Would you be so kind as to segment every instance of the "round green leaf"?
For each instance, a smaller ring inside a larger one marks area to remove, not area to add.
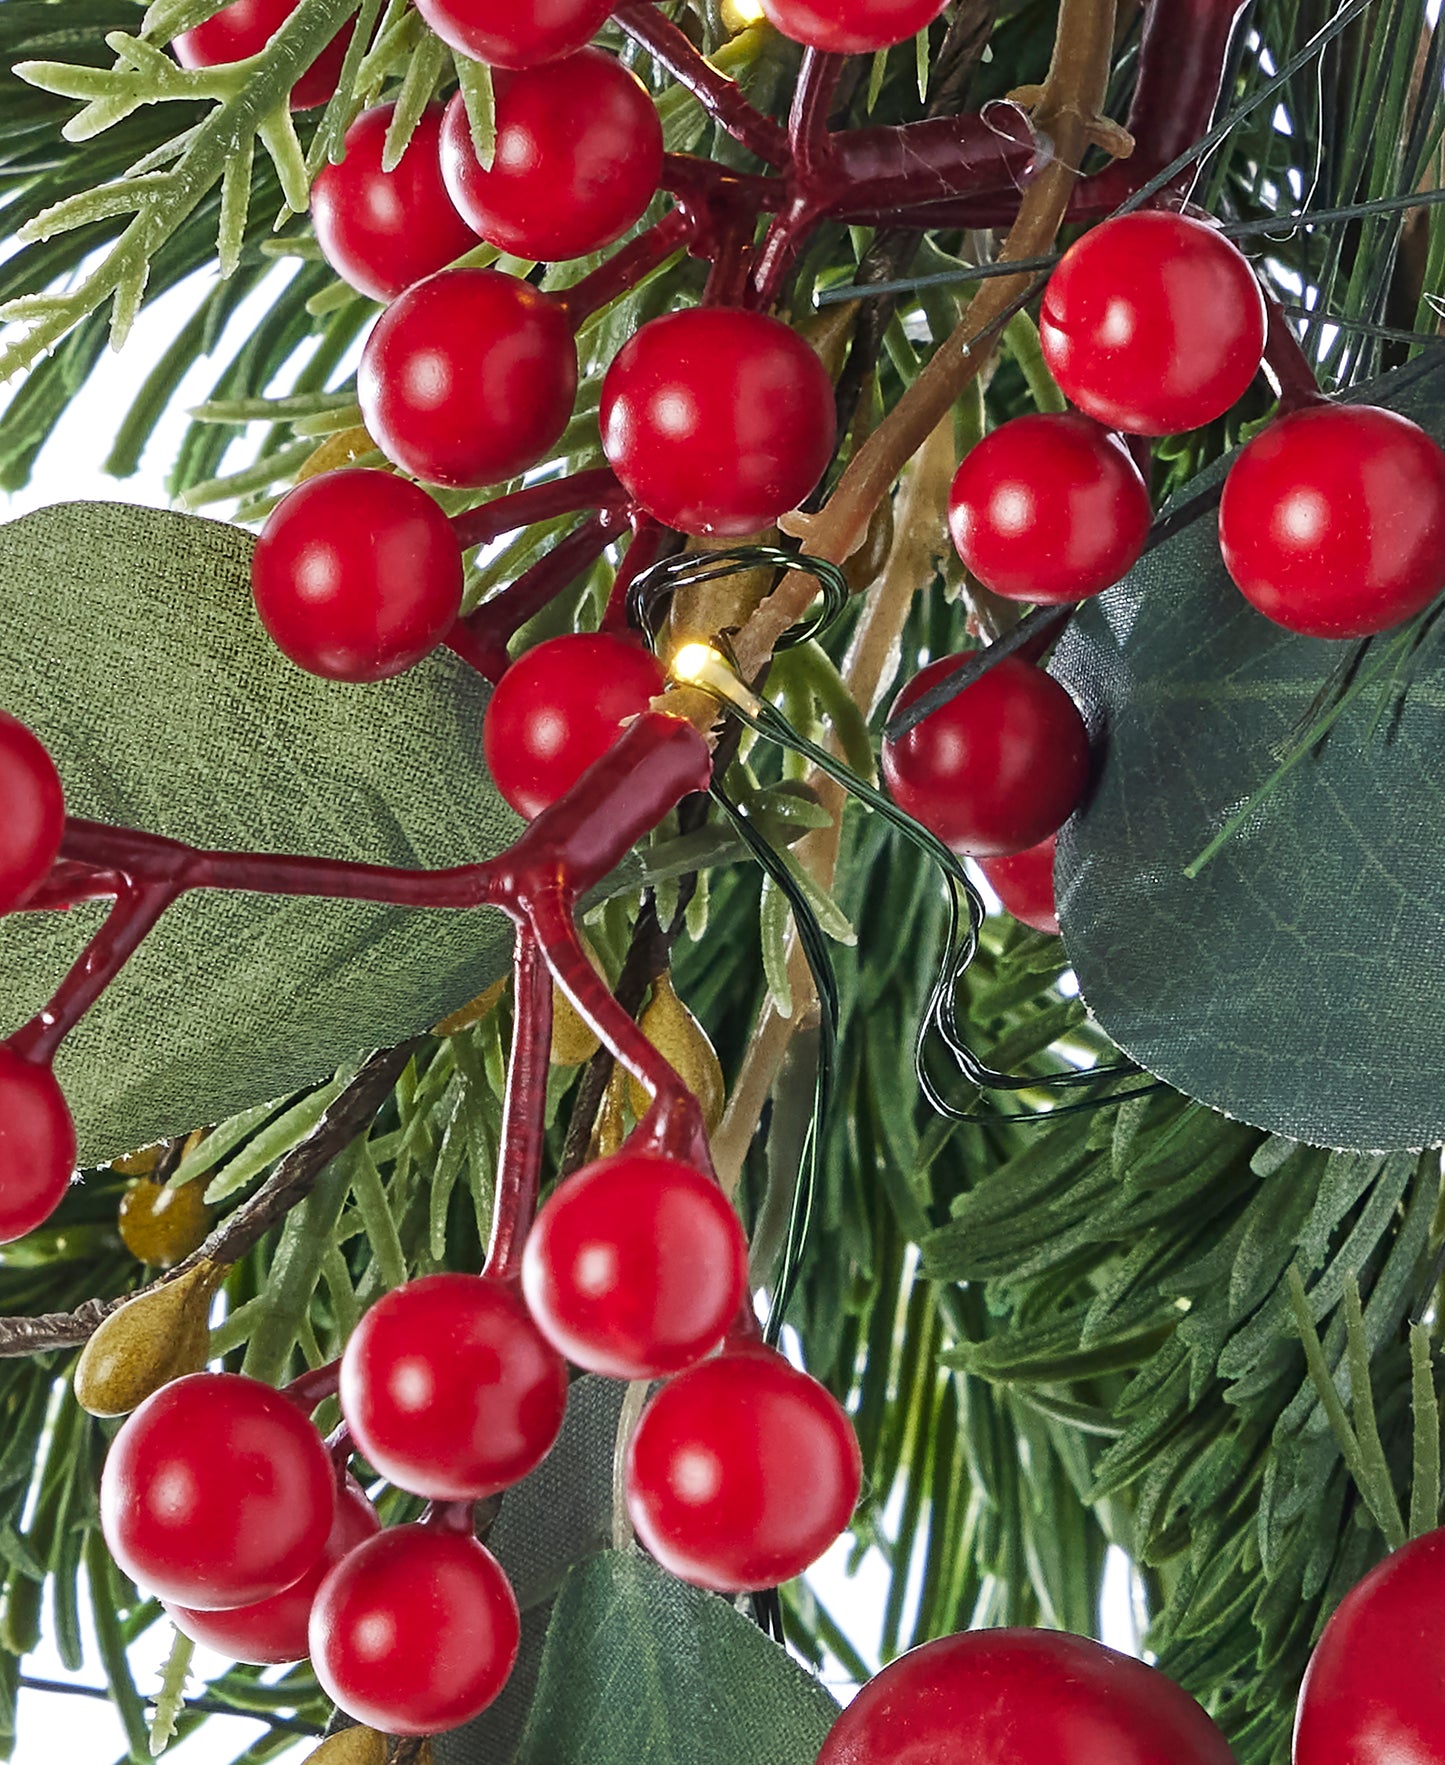
[[[1166,519],[1172,530],[1124,582],[1079,613],[1052,664],[1086,708],[1098,750],[1098,780],[1086,807],[1059,835],[1057,882],[1064,940],[1085,998],[1103,1028],[1131,1057],[1181,1091],[1247,1123],[1314,1144],[1364,1151],[1423,1146],[1445,1141],[1445,659],[1436,627],[1397,674],[1409,640],[1392,633],[1367,645],[1352,698],[1322,743],[1253,803],[1317,713],[1316,698],[1354,646],[1291,636],[1257,614],[1232,585],[1219,556],[1216,513],[1223,466],[1201,477]],[[1445,436],[1445,368],[1416,364],[1350,396],[1383,404]],[[1247,802],[1242,822],[1194,878],[1185,873]]]

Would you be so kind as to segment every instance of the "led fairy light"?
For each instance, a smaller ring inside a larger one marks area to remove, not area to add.
[[[738,33],[762,22],[765,16],[761,0],[723,0],[721,11],[722,22],[730,32]]]

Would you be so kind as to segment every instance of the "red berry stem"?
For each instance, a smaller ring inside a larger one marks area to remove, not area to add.
[[[72,861],[63,860],[56,863],[45,880],[25,901],[20,911],[49,910],[67,910],[86,902],[114,899],[125,886],[125,878],[117,872],[99,869]]]
[[[46,1006],[10,1038],[7,1044],[15,1053],[37,1065],[50,1065],[58,1048],[122,968],[179,893],[179,887],[162,879],[124,886],[115,896],[115,905]]]
[[[545,1120],[552,1022],[552,980],[531,927],[523,922],[517,926],[514,965],[514,1025],[501,1128],[501,1145],[490,1239],[483,1274],[500,1281],[518,1277],[522,1250],[537,1209],[545,1135]]]
[[[784,279],[806,233],[816,221],[838,186],[833,150],[834,144],[826,123],[844,63],[843,56],[822,53],[811,47],[804,50],[789,116],[788,131],[791,158],[788,173],[789,201],[771,224],[760,251],[753,276],[754,302],[760,311],[769,311],[775,304]]]
[[[705,59],[680,28],[664,17],[652,0],[623,0],[614,8],[613,17],[623,30],[649,53],[653,61],[696,98],[706,111],[730,134],[766,162],[779,167],[786,165],[790,156],[786,134],[776,122],[759,111],[745,98],[739,86]]]
[[[432,1531],[459,1534],[468,1537],[475,1537],[475,1503],[470,1500],[438,1501],[430,1503],[424,1511],[418,1523]]]
[[[282,1394],[298,1405],[308,1415],[323,1402],[338,1394],[340,1371],[340,1359],[331,1362],[303,1373],[282,1388]],[[333,1444],[328,1441],[328,1449]]]
[[[778,209],[786,201],[786,181],[780,177],[738,172],[715,161],[691,154],[666,153],[659,188],[674,195],[693,215],[694,228],[704,225],[708,211],[734,207],[753,213]]]
[[[1309,406],[1328,402],[1319,387],[1314,369],[1289,323],[1280,303],[1264,289],[1268,324],[1263,365],[1278,394],[1280,417]]]
[[[630,500],[610,469],[603,466],[531,486],[492,500],[452,518],[451,524],[461,550],[465,551],[531,525],[565,514],[592,509],[624,508]]]
[[[633,537],[619,566],[600,625],[601,630],[608,633],[624,633],[628,628],[628,597],[632,584],[639,575],[660,559],[669,530],[650,517],[634,513],[632,520]]]
[[[677,208],[623,246],[595,270],[570,287],[549,294],[575,328],[580,326],[588,317],[628,291],[692,239],[692,219],[684,209]]]
[[[509,639],[575,581],[629,524],[628,510],[620,506],[605,509],[579,526],[507,586],[458,623],[446,641],[455,652],[495,684],[510,665]]]

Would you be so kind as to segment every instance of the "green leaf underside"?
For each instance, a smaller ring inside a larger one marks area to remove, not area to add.
[[[485,684],[446,651],[396,680],[362,687],[322,682],[293,667],[267,639],[253,613],[247,580],[253,537],[234,525],[124,505],[79,503],[48,508],[0,528],[0,703],[35,728],[57,759],[72,813],[221,849],[302,853],[407,867],[452,865],[491,857],[514,839],[521,824],[491,786],[480,757]],[[391,1044],[432,1024],[505,970],[512,938],[497,912],[428,912],[316,899],[196,892],[174,906],[62,1049],[56,1068],[77,1119],[83,1164],[313,1084],[362,1049]],[[105,911],[90,905],[67,913],[25,914],[0,922],[0,1025],[16,1026],[45,1003]]]
[[[1445,685],[1437,639],[1427,639],[1403,697],[1371,685],[1341,714],[1319,756],[1306,758],[1258,805],[1192,881],[1183,871],[1275,769],[1349,645],[1294,636],[1264,620],[1233,587],[1218,552],[1215,467],[1179,500],[1201,495],[1201,509],[1122,583],[1080,612],[1053,663],[1086,708],[1102,761],[1088,805],[1060,834],[1057,885],[1066,947],[1091,1010],[1115,1043],[1168,1083],[1233,1117],[1307,1143],[1361,1150],[1416,1147],[1445,1141],[1445,787]],[[1445,436],[1445,370],[1412,366],[1351,396],[1383,404]]]
[[[832,1698],[806,1671],[727,1601],[676,1581],[638,1553],[609,1552],[572,1570],[553,1609],[533,1710],[514,1765],[558,1765],[563,1760],[664,1761],[672,1765],[810,1765],[839,1711]]]

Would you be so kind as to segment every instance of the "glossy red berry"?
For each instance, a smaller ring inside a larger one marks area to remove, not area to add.
[[[969,1765],[1233,1765],[1233,1755],[1219,1729],[1196,1701],[1158,1670],[1086,1638],[1056,1631],[1004,1628],[947,1636],[909,1651],[868,1682],[833,1725],[816,1765],[960,1765],[965,1758]]]
[[[394,1290],[370,1309],[350,1338],[341,1362],[340,1401],[359,1450],[384,1478],[401,1488],[435,1500],[478,1499],[516,1482],[544,1458],[560,1431],[568,1390],[565,1364],[536,1328],[515,1285],[471,1275],[444,1273],[416,1279]]]
[[[1018,853],[978,860],[980,868],[1005,909],[1020,922],[1044,933],[1056,936],[1060,930],[1054,883],[1056,836],[1051,834],[1047,839]]]
[[[1038,603],[1072,602],[1097,594],[1122,578],[1141,555],[1152,518],[1146,484],[1122,443],[1092,420],[1072,413],[1021,416],[996,429],[965,456],[954,478],[949,501],[949,529],[960,558],[984,586],[1007,598]]]
[[[253,554],[251,577],[256,609],[269,635],[293,662],[317,676],[339,681],[371,682],[401,673],[437,648],[459,613],[463,581],[462,555],[447,518],[432,498],[417,485],[384,471],[351,467],[307,479],[287,494],[268,518]]]
[[[847,1526],[861,1486],[861,1459],[856,1437],[844,1411],[820,1383],[791,1367],[781,1356],[759,1346],[725,1352],[669,1380],[648,1406],[630,1445],[626,1470],[626,1504],[639,1538],[665,1568],[683,1580],[723,1592],[771,1587],[798,1575],[822,1554]]]
[[[407,290],[379,317],[362,354],[357,392],[367,429],[390,459],[417,478],[449,486],[485,486],[513,477],[542,458],[562,435],[572,410],[577,384],[576,346],[563,307],[522,280],[491,269],[454,268],[431,277]]]
[[[600,415],[604,451],[619,479],[648,512],[669,526],[694,535],[740,536],[759,532],[802,501],[816,487],[832,455],[835,437],[834,389],[814,350],[787,324],[761,313],[727,308],[695,308],[667,314],[644,325],[616,356],[603,380]]]
[[[948,0],[762,0],[763,11],[771,24],[782,33],[796,41],[830,54],[868,53],[893,46],[923,31],[942,11]]]
[[[544,1334],[572,1363],[588,1371],[621,1379],[643,1379],[679,1372],[717,1347],[747,1292],[747,1244],[734,1210],[716,1182],[690,1166],[668,1157],[624,1152],[586,1166],[559,1185],[540,1212],[526,1243],[521,1282],[530,1310]]]
[[[1078,805],[1088,775],[1088,740],[1083,720],[1065,689],[1042,670],[1012,656],[1002,660],[900,738],[884,737],[882,772],[895,802],[957,852],[991,857],[1024,851],[1057,830]],[[942,657],[923,668],[898,696],[894,711],[903,709],[971,660],[966,655]]]
[[[1445,1682],[1439,1670],[1439,1637],[1445,1617],[1445,1530],[1435,1530],[1404,1545],[1372,1570],[1345,1597],[1328,1622],[1312,1654],[1300,1692],[1293,1743],[1293,1765],[1419,1765],[1445,1757]]]
[[[37,1227],[52,1214],[65,1195],[75,1167],[76,1133],[68,1105],[50,1067],[27,1060],[0,1043],[0,1243],[14,1242]]]
[[[344,159],[324,165],[311,189],[311,213],[318,244],[331,267],[348,283],[373,299],[389,302],[414,283],[445,268],[478,243],[476,234],[454,207],[443,179],[439,155],[443,108],[435,104],[425,110],[400,161],[389,173],[382,169],[383,146],[396,105],[388,104],[364,111],[346,132]]]
[[[51,756],[39,738],[24,724],[7,712],[0,711],[0,853],[0,915],[19,908],[46,877],[57,857],[64,832],[65,804],[62,784]]]
[[[1051,277],[1042,302],[1040,336],[1045,360],[1067,398],[1107,427],[1148,436],[1193,429],[1223,414],[1243,395],[1261,365],[1266,333],[1265,303],[1250,265],[1236,247],[1210,226],[1175,213],[1147,210],[1108,220],[1089,231],[1067,251]]]
[[[441,165],[452,200],[475,232],[504,251],[525,259],[555,261],[584,256],[614,241],[638,221],[657,190],[663,163],[662,127],[654,102],[638,78],[614,57],[594,48],[588,48],[544,68],[495,76],[496,136],[493,164],[485,170],[476,156],[466,111],[460,93],[449,104],[442,136]]]
[[[664,687],[665,677],[658,660],[638,642],[605,634],[580,633],[550,639],[528,651],[506,670],[488,705],[483,726],[485,761],[497,789],[514,809],[530,819],[558,800],[618,739],[624,722],[641,714]]]
[[[260,52],[295,10],[299,0],[233,0],[208,19],[177,36],[170,45],[181,66],[192,69],[219,66],[246,59]],[[290,97],[290,108],[296,112],[326,103],[336,91],[352,28],[350,23],[337,34],[296,82]]]
[[[501,1692],[516,1658],[520,1633],[518,1606],[509,1583],[497,1560],[471,1536],[412,1524],[389,1529],[355,1549],[326,1579],[312,1609],[309,1652],[319,1681],[332,1700],[354,1720],[396,1735],[430,1734],[451,1729],[479,1714]]]
[[[1219,515],[1221,549],[1230,574],[1250,602],[1273,621],[1293,631],[1318,638],[1354,638],[1385,631],[1419,613],[1445,586],[1445,452],[1416,424],[1383,408],[1322,404],[1297,411],[1274,422],[1242,450],[1226,478]]]
[[[179,1630],[193,1640],[237,1662],[262,1665],[296,1662],[304,1658],[309,1650],[308,1629],[311,1610],[322,1582],[349,1552],[380,1531],[380,1519],[358,1484],[348,1478],[338,1497],[335,1519],[319,1559],[292,1587],[256,1604],[223,1610],[197,1610],[167,1603],[165,1609]]]
[[[105,1540],[118,1565],[148,1592],[162,1599],[202,1610],[253,1604],[290,1588],[317,1562],[331,1532],[337,1500],[336,1474],[317,1431],[298,1407],[268,1385],[240,1375],[203,1372],[179,1378],[152,1395],[126,1420],[110,1447],[100,1482],[100,1511]]]
[[[549,63],[572,54],[590,42],[612,11],[613,0],[519,0],[417,0],[417,9],[437,36],[455,50],[498,68],[523,69]]]

